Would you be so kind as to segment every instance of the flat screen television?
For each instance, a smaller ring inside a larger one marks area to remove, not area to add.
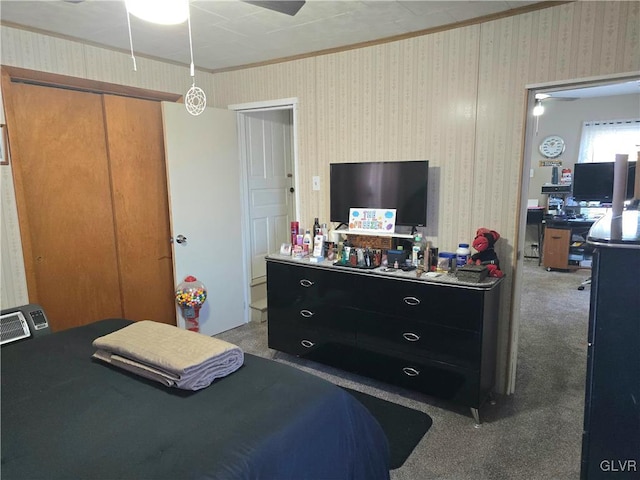
[[[383,208],[396,209],[396,225],[407,226],[425,226],[427,218],[427,189],[429,164],[427,160],[415,161],[344,163],[334,163],[330,165],[330,222],[348,223],[350,208]]]
[[[613,199],[614,172],[615,162],[598,162],[596,163],[581,163],[575,164],[574,168],[572,194],[576,201],[591,201],[605,203],[611,203]],[[633,198],[633,194],[636,170],[636,162],[628,162],[627,187],[624,199],[629,200]]]

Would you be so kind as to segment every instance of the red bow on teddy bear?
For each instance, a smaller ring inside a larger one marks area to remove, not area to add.
[[[494,249],[494,245],[500,237],[498,232],[484,228],[479,228],[476,233],[476,237],[473,241],[472,246],[478,252],[470,257],[468,263],[478,265],[486,265],[489,271],[489,276],[500,278],[504,276],[504,273],[500,270],[498,257]]]

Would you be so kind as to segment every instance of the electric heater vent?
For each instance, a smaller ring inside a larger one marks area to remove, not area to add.
[[[30,337],[30,331],[29,326],[22,312],[12,312],[14,313],[4,314],[0,317],[0,345],[1,345],[22,339]]]

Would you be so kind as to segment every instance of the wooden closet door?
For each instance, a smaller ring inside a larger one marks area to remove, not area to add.
[[[149,319],[176,325],[174,296],[172,252],[170,241],[169,213],[161,106],[160,102],[109,95],[104,95],[104,107],[111,178],[123,308],[125,318],[136,320]]]
[[[12,163],[30,302],[42,304],[54,331],[89,323],[99,319],[122,316],[109,173],[101,95],[83,92],[16,83],[11,83],[9,92],[5,91],[5,104],[12,151]]]

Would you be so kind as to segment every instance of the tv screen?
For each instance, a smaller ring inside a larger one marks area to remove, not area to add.
[[[599,162],[597,163],[579,163],[574,165],[574,170],[572,194],[576,201],[597,201],[603,203],[611,203],[613,198],[614,170],[615,166],[615,162]],[[633,198],[633,193],[636,169],[636,162],[628,162],[627,187],[624,199],[628,200]]]
[[[350,208],[383,208],[396,209],[396,225],[407,226],[425,226],[427,214],[428,161],[422,161],[346,163],[335,163],[330,165],[330,222],[348,223]]]

